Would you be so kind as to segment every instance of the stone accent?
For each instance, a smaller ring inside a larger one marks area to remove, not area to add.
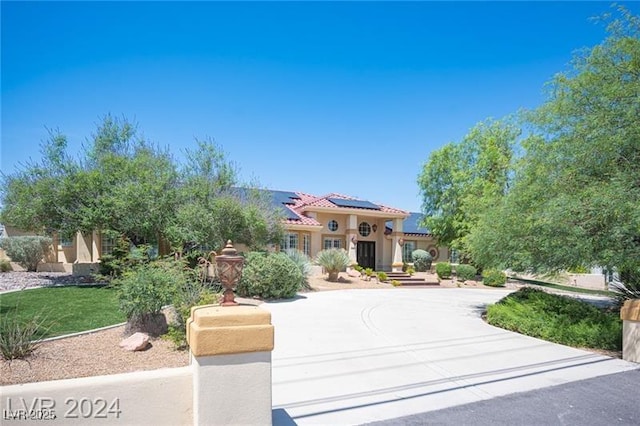
[[[119,346],[124,349],[128,351],[141,351],[147,348],[149,344],[149,335],[139,332],[132,335],[120,342]]]
[[[633,300],[626,300],[620,312],[620,316],[623,321],[623,359],[632,362],[640,363],[640,299]]]
[[[187,338],[192,354],[196,357],[239,353],[272,351],[274,343],[274,328],[271,324],[271,313],[255,306],[245,306],[225,307],[213,305],[192,308],[191,316],[187,324]]]

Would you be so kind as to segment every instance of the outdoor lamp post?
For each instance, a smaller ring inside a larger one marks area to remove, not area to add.
[[[218,276],[225,289],[223,296],[222,306],[234,306],[238,305],[234,298],[234,293],[233,289],[241,278],[244,264],[244,259],[242,256],[238,255],[236,250],[233,246],[231,240],[229,240],[220,255],[215,256]]]

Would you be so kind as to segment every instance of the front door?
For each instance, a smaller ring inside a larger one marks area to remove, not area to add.
[[[357,241],[357,262],[361,267],[366,268],[370,268],[375,270],[376,266],[375,259],[375,242],[371,241]]]

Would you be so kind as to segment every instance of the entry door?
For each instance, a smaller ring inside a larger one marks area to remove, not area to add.
[[[357,262],[361,267],[366,268],[370,268],[375,270],[376,265],[375,260],[375,242],[369,241],[357,241]]]

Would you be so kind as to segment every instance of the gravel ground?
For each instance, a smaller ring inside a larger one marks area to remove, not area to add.
[[[73,284],[84,284],[93,282],[92,278],[84,278],[74,277],[69,273],[45,272],[5,272],[0,274],[0,292],[20,290],[28,288],[52,286],[57,286]]]

